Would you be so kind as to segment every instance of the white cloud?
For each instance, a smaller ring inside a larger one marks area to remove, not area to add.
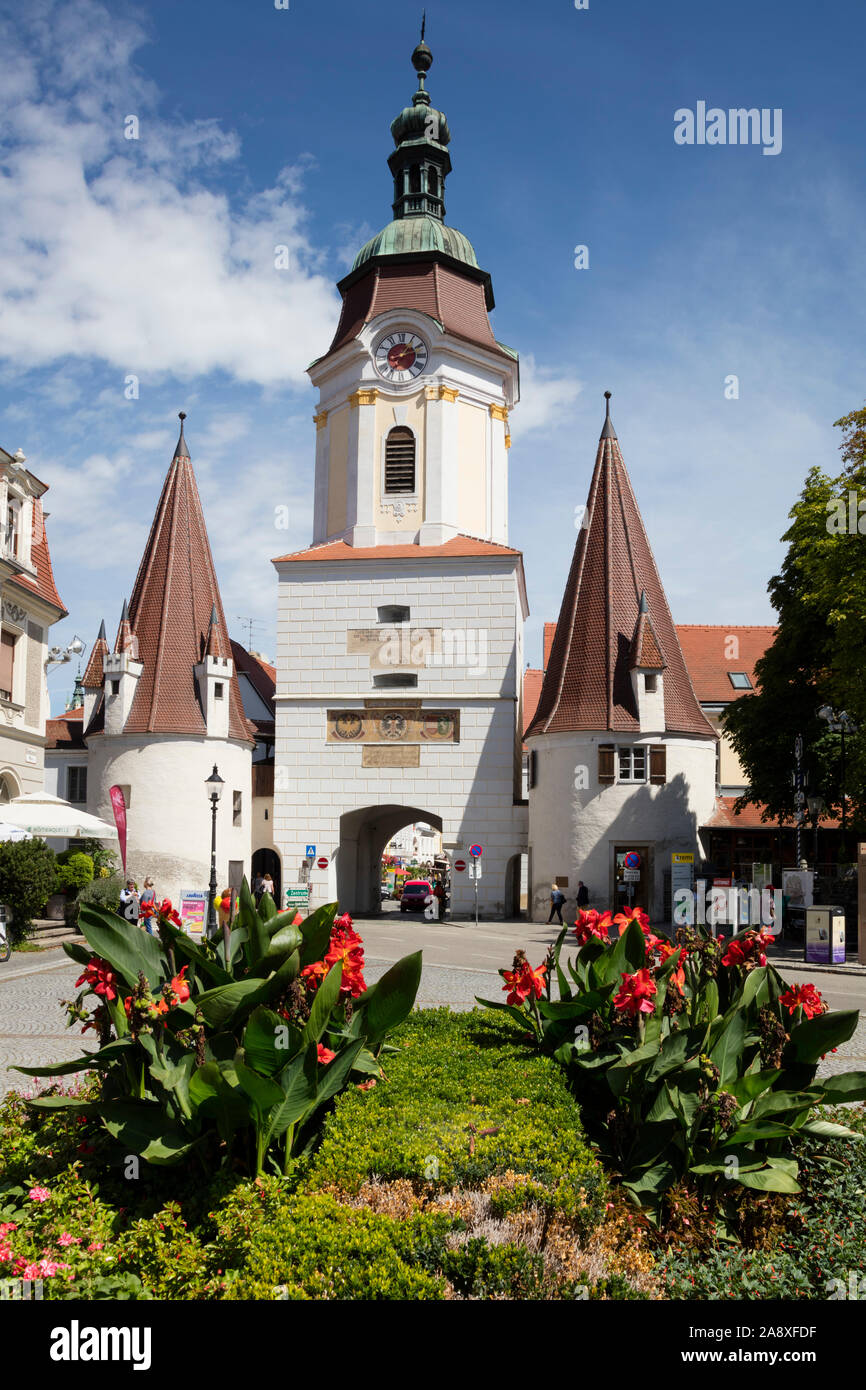
[[[549,431],[561,426],[569,417],[573,406],[583,388],[583,384],[575,375],[559,373],[557,369],[540,367],[532,354],[520,358],[520,401],[514,412],[511,422],[512,432],[517,439],[534,430]]]
[[[220,369],[242,382],[302,384],[312,345],[328,340],[336,315],[336,299],[329,281],[318,270],[322,255],[308,242],[300,193],[308,158],[279,174],[273,186],[236,203],[206,182],[241,154],[238,137],[211,120],[184,124],[159,117],[155,89],[134,69],[133,56],[146,37],[139,24],[111,13],[95,0],[41,6],[37,15],[0,23],[4,71],[15,75],[14,101],[5,88],[1,128],[7,153],[0,169],[0,352],[19,368],[46,365],[63,356],[101,361],[139,375],[173,372],[184,377]],[[124,139],[124,120],[130,113],[139,117],[140,139]],[[289,269],[275,269],[275,247],[288,247]]]

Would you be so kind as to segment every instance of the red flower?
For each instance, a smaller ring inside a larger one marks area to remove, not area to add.
[[[317,1043],[317,1059],[320,1064],[326,1065],[332,1061],[335,1057],[336,1053],[327,1048],[320,1043]]]
[[[115,986],[116,975],[113,968],[109,962],[99,957],[93,957],[86,967],[83,973],[76,982],[76,987],[86,983],[98,995],[103,996],[109,1003],[117,997],[117,990]]]
[[[828,1006],[817,988],[811,982],[800,985],[790,986],[787,991],[780,996],[780,1001],[788,1010],[791,1016],[799,1006],[808,1019],[827,1012]]]
[[[190,988],[188,983],[184,977],[189,965],[184,965],[180,971],[170,982],[170,999],[171,1007],[176,1007],[190,998]]]
[[[725,953],[722,957],[722,964],[726,966],[737,965],[743,964],[747,957],[742,943],[733,939],[729,944]]]
[[[648,969],[641,969],[632,975],[622,972],[622,984],[613,1001],[615,1008],[625,1013],[631,1018],[640,1013],[652,1013],[654,1008],[652,997],[657,993],[657,987],[650,974]]]
[[[322,980],[327,973],[328,969],[324,961],[317,961],[304,968],[301,972],[301,978],[305,980],[313,989],[317,989]]]
[[[574,927],[574,933],[581,947],[593,938],[604,940],[608,940],[608,931],[612,918],[610,910],[601,915],[595,910],[580,911]]]
[[[164,918],[168,920],[178,927],[182,926],[181,920],[177,912],[173,909],[171,901],[165,898],[159,906],[158,913],[160,918]]]
[[[622,910],[613,918],[614,922],[620,926],[620,936],[633,919],[637,921],[643,931],[649,928],[649,919],[648,915],[644,910],[637,907],[630,907]]]
[[[153,902],[149,901],[140,905],[140,917],[146,920],[154,916],[156,912],[156,908]]]
[[[343,968],[340,991],[341,998],[350,995],[355,998],[359,997],[367,988],[363,975],[364,965],[363,940],[350,926],[338,929],[336,927],[332,933],[330,947],[325,957],[325,966],[330,967],[341,961]],[[351,920],[346,913],[339,921],[343,922]]]
[[[518,970],[501,972],[505,983],[502,988],[508,991],[506,1003],[520,1007],[532,994],[536,999],[541,997],[544,988],[546,968],[545,964],[540,965],[536,970],[532,969],[528,961],[524,961]]]
[[[334,919],[333,930],[337,931],[344,930],[350,930],[352,927],[352,918],[347,912]]]

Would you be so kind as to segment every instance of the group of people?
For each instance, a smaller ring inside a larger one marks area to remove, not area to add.
[[[548,919],[548,925],[556,919],[560,925],[564,925],[562,917],[562,908],[566,901],[566,896],[557,882],[552,882],[550,896],[551,907]],[[589,890],[583,881],[579,879],[576,902],[578,910],[583,910],[589,905]]]
[[[276,891],[274,882],[270,873],[262,875],[261,872],[257,872],[253,879],[252,888],[253,895],[257,906],[265,892],[275,899],[276,895]]]
[[[139,892],[136,882],[132,879],[127,879],[126,884],[120,895],[120,912],[127,920],[138,925],[142,923],[149,934],[153,935],[152,916],[148,911],[141,912],[143,908],[156,908],[156,895],[153,880],[149,877],[144,880],[143,890]]]

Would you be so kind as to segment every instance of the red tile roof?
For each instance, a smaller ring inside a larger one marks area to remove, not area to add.
[[[760,803],[747,805],[739,815],[734,812],[737,797],[717,797],[714,812],[705,824],[707,828],[719,829],[728,828],[735,830],[750,830],[754,829],[771,830],[779,826],[779,819],[761,820],[766,807]],[[840,824],[839,817],[825,816],[820,818],[819,826],[828,829],[837,828]],[[794,829],[796,824],[793,818],[782,821],[783,828]],[[811,831],[812,823],[810,818],[807,825]]]
[[[129,604],[129,625],[137,643],[137,659],[144,665],[125,727],[125,733],[175,733],[201,735],[207,732],[192,668],[202,660],[215,607],[221,642],[228,651],[227,629],[195,477],[182,430],[162,491]],[[244,714],[237,679],[233,674],[229,694],[229,737],[249,741],[251,732]]]
[[[83,706],[67,711],[62,715],[46,721],[46,749],[85,749],[83,725]]]
[[[36,594],[46,602],[57,608],[59,617],[64,617],[68,614],[56,588],[48,545],[41,499],[33,499],[33,537],[31,547],[31,559],[36,572],[35,579],[20,575],[10,578],[7,582],[21,587]]]
[[[103,620],[98,636],[91,652],[82,681],[83,688],[101,688],[104,683],[103,658],[109,650],[105,635],[105,625]]]
[[[755,686],[754,666],[773,642],[777,629],[772,625],[731,625],[677,625],[676,631],[695,691],[699,700],[705,703],[728,703],[750,692],[732,687],[728,673],[745,672]]]
[[[665,669],[665,662],[648,612],[640,611],[633,638],[630,665],[631,669],[638,669],[654,671],[661,671]]]
[[[350,277],[339,285],[343,298],[342,311],[335,336],[326,357],[354,339],[366,323],[389,310],[414,309],[440,322],[445,331],[507,357],[494,337],[488,316],[483,273],[459,270],[424,257],[382,265],[371,264],[368,272],[357,279]]]
[[[659,651],[664,661],[664,705],[667,731],[716,738],[694,693],[659,576],[616,437],[609,419],[599,444],[583,526],[578,537],[535,718],[526,731],[527,737],[548,732],[591,730],[638,733],[640,727],[629,667],[641,596],[645,592]]]
[[[543,633],[543,669],[546,670],[556,630],[556,622],[545,622]]]
[[[523,730],[527,729],[534,718],[541,692],[544,675],[543,671],[528,667],[524,672],[523,683]],[[544,626],[556,627],[552,623]]]
[[[301,551],[273,558],[273,563],[344,560],[385,560],[389,559],[490,556],[501,555],[521,556],[522,552],[504,545],[464,535],[460,535],[438,546],[426,546],[417,544],[383,545],[372,547],[354,547],[341,540],[317,545]]]

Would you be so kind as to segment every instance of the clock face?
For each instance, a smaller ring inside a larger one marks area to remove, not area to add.
[[[419,336],[408,331],[399,331],[382,338],[375,350],[375,364],[378,372],[384,379],[397,384],[409,382],[421,374],[425,369],[428,359],[428,347]]]

